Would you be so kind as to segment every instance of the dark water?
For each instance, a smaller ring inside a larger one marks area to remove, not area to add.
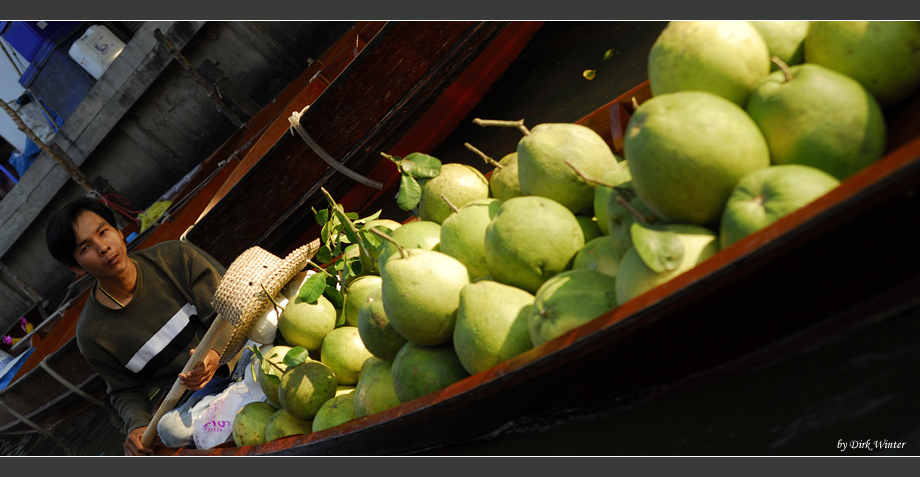
[[[920,456],[920,415],[917,411],[920,390],[920,307],[915,307],[881,323],[868,327],[830,344],[789,358],[785,361],[691,389],[682,390],[631,408],[612,402],[598,402],[590,408],[553,410],[541,416],[529,416],[509,423],[492,435],[473,441],[423,452],[429,455],[510,455],[710,456]]]
[[[106,409],[87,403],[77,413],[47,428],[53,437],[37,431],[25,432],[21,434],[0,437],[0,456],[123,456],[123,444],[125,436],[120,427],[120,420]]]

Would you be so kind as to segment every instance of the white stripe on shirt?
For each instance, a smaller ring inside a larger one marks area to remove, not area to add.
[[[187,303],[155,334],[140,348],[125,366],[129,370],[135,373],[139,372],[146,366],[148,362],[167,346],[185,327],[190,321],[190,316],[197,314],[197,309],[193,304]]]

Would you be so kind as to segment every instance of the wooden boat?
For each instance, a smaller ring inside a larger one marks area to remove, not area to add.
[[[595,420],[596,416],[628,415],[693,389],[725,383],[847,339],[854,340],[887,324],[892,341],[901,332],[908,343],[917,343],[916,326],[900,317],[920,304],[920,250],[920,222],[914,219],[920,211],[920,128],[920,93],[887,114],[890,146],[887,155],[817,201],[724,250],[683,275],[554,340],[443,389],[375,415],[361,418],[324,431],[238,448],[229,443],[209,450],[153,448],[157,455],[233,456],[238,455],[384,455],[426,453],[462,453],[507,441],[509,434],[536,438],[560,421]],[[360,173],[385,184],[381,192],[340,179],[294,136],[267,138],[251,148],[250,166],[202,210],[210,210],[188,234],[188,238],[224,263],[251,244],[263,244],[278,254],[318,236],[318,230],[298,227],[297,219],[321,200],[314,194],[322,184],[350,211],[371,211],[392,206],[394,178],[386,163],[374,157],[382,149],[396,155],[431,150],[450,137],[456,121],[430,122],[446,92],[427,94],[430,108],[401,118],[413,101],[396,102],[359,137],[339,146],[321,126],[337,116],[322,114],[326,107],[335,112],[335,100],[316,98],[302,122],[308,130],[329,153]],[[622,153],[622,135],[632,109],[632,97],[641,103],[651,95],[645,82],[577,121],[602,134],[614,150]],[[347,98],[344,82],[356,77],[352,71],[337,89],[330,84],[327,98]],[[466,64],[454,83],[443,85],[448,92],[488,54]],[[301,177],[282,177],[295,166],[311,168]],[[439,124],[439,130],[426,136],[424,126]],[[611,449],[586,453],[615,454],[629,451]],[[916,427],[916,420],[907,414],[902,418]],[[259,191],[259,203],[253,204],[252,191]],[[257,223],[241,220],[262,214]],[[761,401],[779,397],[766,392]],[[588,447],[581,436],[574,445]],[[531,453],[520,448],[507,454]],[[405,94],[425,90],[420,86]]]
[[[203,161],[201,170],[168,211],[169,217],[144,232],[129,244],[129,250],[146,247],[167,240],[177,240],[198,218],[223,187],[239,179],[236,175],[251,165],[253,152],[265,141],[273,142],[286,132],[287,126],[281,122],[291,103],[311,102],[341,73],[360,51],[384,26],[385,22],[358,22],[350,35],[342,38],[306,70],[269,104],[248,122],[207,159]],[[31,340],[36,344],[33,354],[23,365],[8,388],[0,392],[0,399],[6,406],[0,407],[0,434],[14,434],[49,428],[65,417],[90,405],[110,408],[103,381],[92,370],[77,348],[74,339],[76,323],[88,295],[89,281],[84,279],[74,281],[70,286],[78,295],[66,303],[35,330],[42,339],[36,340],[29,336],[23,337],[23,344]],[[61,363],[57,378],[52,373],[59,368],[53,363]]]
[[[279,145],[303,149],[306,144],[288,139],[290,113],[312,104],[302,123],[326,150],[341,157],[348,153],[349,165],[356,164],[359,172],[372,154],[360,151],[374,149],[389,140],[395,131],[411,131],[415,122],[438,116],[425,130],[427,148],[434,148],[446,134],[476,103],[491,83],[508,66],[540,26],[541,22],[407,22],[358,22],[354,31],[341,39],[270,104],[204,162],[196,181],[203,181],[188,197],[178,198],[167,221],[132,242],[129,250],[188,235],[191,242],[201,246],[225,266],[250,245],[264,245],[264,240],[250,234],[255,225],[264,226],[266,217],[281,225],[285,221],[259,205],[267,202],[252,200],[251,191],[260,190],[260,198],[291,214],[306,200],[300,192],[304,186],[326,184],[335,190],[346,186],[328,172],[329,165],[319,160],[298,165],[307,169],[301,174],[265,175],[264,170],[279,166],[264,159],[268,151],[279,151]],[[77,319],[88,294],[84,293],[60,314],[56,325],[39,344],[7,389],[0,392],[0,433],[44,432],[66,416],[95,405],[110,409],[103,383],[80,354],[73,339]],[[389,74],[392,81],[382,82],[373,74],[397,68]],[[243,223],[245,231],[222,228],[229,222]],[[340,127],[319,132],[313,131],[315,125]],[[272,183],[267,187],[253,186],[266,179]],[[343,134],[341,122],[351,120]],[[233,233],[233,240],[227,240],[226,233]],[[381,169],[372,174],[389,174]],[[64,372],[53,371],[59,365]]]
[[[552,421],[622,413],[692,388],[737,377],[845,339],[857,339],[865,330],[890,325],[896,334],[909,330],[908,347],[916,358],[918,307],[920,303],[920,193],[920,93],[888,114],[889,140],[887,155],[814,202],[720,252],[689,271],[558,338],[450,386],[375,415],[360,418],[323,431],[279,439],[263,444],[235,448],[231,443],[207,450],[155,448],[156,454],[227,456],[258,455],[386,455],[421,453],[448,454],[465,444],[481,442],[479,452],[504,433],[540,434]],[[577,122],[596,130],[621,155],[624,129],[633,110],[632,98],[641,103],[651,96],[647,81]],[[913,311],[913,322],[905,321],[904,310]]]

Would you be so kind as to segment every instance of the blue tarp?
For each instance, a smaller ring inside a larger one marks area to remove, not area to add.
[[[23,154],[21,155],[14,154],[10,157],[9,161],[21,178],[24,173],[31,165],[35,161],[36,157],[40,154],[41,150],[34,142],[27,138]]]
[[[12,379],[35,349],[30,347],[28,350],[15,358],[13,364],[4,371],[4,375],[0,379],[0,390],[6,389]]]

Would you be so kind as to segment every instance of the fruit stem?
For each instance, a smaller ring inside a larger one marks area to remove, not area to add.
[[[639,108],[639,104],[635,97],[633,96],[631,99],[634,110],[640,109]]]
[[[405,248],[398,243],[395,239],[384,233],[375,228],[371,228],[371,232],[376,234],[382,238],[394,244],[398,248],[401,258],[406,258],[405,252]]]
[[[783,72],[786,83],[793,80],[789,66],[782,60],[776,56],[771,57],[771,61],[777,65]]]
[[[601,185],[612,189],[616,187],[606,183],[592,178],[582,171],[577,167],[567,158],[564,162],[571,167],[574,171],[579,176],[586,182],[590,184]]]
[[[325,274],[328,277],[334,277],[334,276],[323,268],[312,261],[307,259],[307,263],[313,266],[318,270]]]
[[[516,127],[522,131],[524,135],[530,135],[530,131],[524,126],[524,120],[522,119],[517,121],[497,120],[484,120],[476,117],[473,121],[474,124],[484,127],[489,126],[512,127]]]
[[[329,192],[325,188],[321,187],[322,192],[333,209],[333,213],[337,215],[340,222],[349,230],[345,231],[346,235],[350,232],[356,237],[356,241],[363,256],[369,256],[368,246],[362,238],[354,224],[347,216],[344,209],[340,204],[336,203]],[[361,264],[364,264],[363,259]]]
[[[480,156],[486,163],[494,166],[500,170],[504,167],[498,162],[473,146],[468,142],[463,144],[469,149]]]
[[[440,196],[455,213],[459,212],[459,210],[444,194],[440,194]]]
[[[649,222],[645,216],[628,202],[630,201],[626,199],[623,191],[619,188],[614,188],[617,194],[617,202],[625,208],[636,218],[636,220],[643,224],[648,224]]]
[[[278,316],[280,316],[283,311],[284,311],[284,307],[277,303],[274,299],[268,292],[264,286],[264,284],[260,282],[260,285],[262,289],[266,296],[268,296],[273,305]],[[277,310],[281,310],[280,312]]]

